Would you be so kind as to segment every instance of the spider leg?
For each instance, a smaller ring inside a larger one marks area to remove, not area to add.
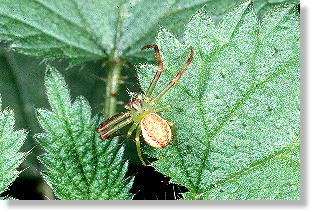
[[[106,120],[100,124],[96,130],[97,133],[99,133],[103,132],[110,127],[125,119],[130,116],[130,113],[128,112],[126,113],[123,112],[119,113]]]
[[[127,138],[130,138],[134,130],[137,128],[138,124],[139,123],[133,123],[133,124],[129,130],[127,134]]]
[[[139,158],[142,163],[143,166],[147,166],[147,165],[144,161],[143,159],[141,150],[140,145],[140,139],[141,127],[139,126],[136,131],[135,141],[136,145],[136,147],[138,155]]]
[[[155,44],[151,44],[153,45],[148,45],[144,46],[141,50],[147,49],[150,48],[154,48],[155,52],[155,56],[157,60],[158,65],[157,72],[156,72],[152,81],[149,87],[145,96],[145,97],[149,98],[151,95],[154,89],[161,74],[163,70],[163,65],[160,54],[158,46]]]
[[[129,118],[128,118],[120,122],[107,131],[100,135],[99,138],[103,140],[107,138],[115,132],[120,129],[129,124],[133,121],[131,117]]]
[[[168,123],[171,128],[173,137],[172,144],[175,145],[176,145],[177,139],[177,128],[175,124],[176,123],[174,123],[170,121],[168,121]]]
[[[164,94],[172,87],[176,84],[176,83],[181,77],[186,70],[191,61],[192,61],[194,52],[192,47],[190,47],[191,52],[189,57],[180,70],[177,74],[175,78],[169,82],[169,84],[152,100],[152,102],[157,103]]]

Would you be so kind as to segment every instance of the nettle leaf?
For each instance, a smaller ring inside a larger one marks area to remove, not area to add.
[[[16,170],[25,158],[26,154],[19,151],[24,142],[26,138],[27,134],[25,130],[21,130],[15,131],[14,128],[15,122],[13,110],[7,109],[2,110],[1,95],[0,98],[0,194],[4,192],[18,176],[20,172]]]
[[[215,25],[202,9],[194,16],[185,28],[184,43],[179,42],[171,33],[164,29],[160,31],[157,40],[164,63],[164,71],[154,93],[158,93],[176,74],[189,55],[189,46],[193,46],[195,54],[190,66],[175,87],[170,90],[162,100],[161,105],[171,104],[173,110],[163,113],[163,117],[174,122],[177,128],[177,143],[160,150],[147,148],[145,152],[158,159],[153,165],[157,170],[170,177],[172,182],[186,186],[189,191],[183,197],[187,199],[300,199],[300,161],[299,156],[300,116],[300,82],[299,59],[299,16],[295,5],[280,5],[269,11],[263,18],[261,22],[257,19],[253,6],[247,2],[230,10],[219,24]],[[147,89],[156,69],[155,65],[139,65],[139,78],[143,90]]]
[[[0,80],[0,92],[3,98],[3,107],[9,106],[14,112],[16,120],[16,127],[27,129],[29,135],[22,148],[22,151],[27,151],[32,148],[32,152],[24,162],[21,169],[25,169],[23,176],[36,173],[37,178],[39,175],[38,170],[42,170],[41,163],[37,160],[37,156],[42,153],[42,151],[33,138],[34,134],[41,132],[39,124],[36,117],[36,107],[44,108],[48,107],[48,102],[45,93],[44,83],[37,83],[34,87],[33,81],[39,82],[43,82],[45,73],[46,64],[40,63],[42,59],[20,54],[15,52],[9,52],[0,48],[0,71],[1,75]],[[61,63],[54,62],[53,66],[61,69],[61,73],[70,87],[73,88],[71,93],[73,97],[81,95],[87,99],[95,113],[102,110],[103,92],[104,88],[103,81],[98,77],[94,77],[103,72],[103,68],[100,63],[89,62],[83,65],[83,67],[77,66],[69,68],[62,68],[68,66],[67,62]]]
[[[259,18],[261,19],[267,12],[268,11],[272,9],[277,5],[279,4],[288,3],[299,4],[300,2],[300,0],[253,0],[254,6]]]
[[[4,107],[9,106],[14,112],[16,118],[15,122],[17,129],[22,127],[28,131],[29,135],[22,148],[22,151],[32,149],[31,153],[23,163],[20,169],[25,169],[23,176],[35,173],[40,167],[39,163],[36,157],[38,153],[39,149],[32,137],[36,133],[40,132],[39,125],[36,118],[34,104],[38,107],[42,107],[46,105],[45,94],[43,85],[38,85],[34,86],[34,84],[29,82],[36,81],[43,81],[44,71],[43,66],[41,67],[37,64],[41,61],[11,52],[7,52],[0,48],[0,71],[1,75],[0,80],[0,92],[4,100],[3,105]]]
[[[46,153],[40,157],[41,162],[45,165],[48,171],[43,173],[45,179],[54,191],[57,198],[62,199],[128,199],[132,197],[128,192],[132,184],[132,180],[124,179],[128,164],[123,158],[124,149],[121,145],[117,144],[117,139],[102,142],[99,138],[95,130],[99,122],[99,118],[91,118],[91,109],[88,103],[83,97],[79,97],[71,104],[69,91],[63,78],[57,70],[49,66],[46,71],[45,82],[49,102],[51,106],[51,111],[43,109],[38,109],[38,119],[41,126],[45,132],[36,136],[39,143],[44,149]]]
[[[156,1],[152,0],[136,1],[111,0],[107,1],[95,0],[90,1],[80,0],[60,0],[56,1],[44,0],[27,0],[29,1],[17,0],[13,1],[7,0],[0,0],[0,39],[11,42],[11,48],[16,50],[21,53],[49,58],[67,58],[73,63],[81,63],[92,60],[102,59],[113,53],[118,56],[137,57],[137,54],[142,46],[154,41],[156,33],[160,26],[164,26],[180,35],[185,24],[193,13],[200,8],[206,5],[208,12],[216,18],[221,17],[226,9],[244,0],[199,0],[195,1],[181,0],[176,0]],[[283,2],[294,2],[299,3],[299,0],[254,0],[257,12],[261,14],[273,5]]]
[[[16,50],[22,53],[50,58],[69,58],[72,63],[82,63],[86,61],[100,59],[105,57],[113,53],[118,56],[123,55],[131,55],[138,52],[140,48],[148,42],[152,42],[160,25],[164,24],[175,31],[181,31],[185,23],[194,12],[210,0],[202,0],[192,1],[184,0],[174,1],[170,0],[166,1],[156,1],[152,0],[136,1],[110,0],[106,1],[98,0],[87,1],[83,0],[60,0],[56,1],[44,0],[31,0],[27,1],[21,0],[12,1],[8,0],[0,0],[0,38],[12,43],[11,48]],[[172,23],[173,17],[179,17],[179,21]]]

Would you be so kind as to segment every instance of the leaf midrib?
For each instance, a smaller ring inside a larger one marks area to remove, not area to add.
[[[61,116],[58,115],[58,113],[56,113],[60,120],[61,118],[65,124],[65,128],[69,135],[71,140],[71,144],[72,144],[74,148],[73,147],[74,152],[79,164],[78,165],[79,168],[83,178],[84,179],[87,191],[87,200],[90,195],[90,185],[86,176],[84,172],[83,166],[81,160],[81,159],[77,151],[76,143],[73,135],[72,128],[71,129],[69,122],[68,124],[68,120],[70,120],[65,111],[66,109],[62,101],[58,101],[61,99],[61,95],[59,90],[60,89],[56,88],[57,92],[55,93],[57,97],[58,105],[60,105],[61,111]],[[53,73],[51,73],[51,77],[53,80],[54,81],[53,84],[57,84],[57,80],[54,78]]]
[[[48,127],[52,130],[49,130],[52,136],[52,138],[56,138],[54,139],[56,140],[60,138],[54,134],[52,129],[54,129],[44,120],[46,119],[41,120],[46,124],[44,125]],[[78,192],[79,191],[81,190],[81,187],[76,184],[74,180],[72,184],[76,188]],[[53,153],[50,155],[58,155],[59,153],[50,149],[48,149],[50,150],[45,152]],[[58,172],[56,173],[60,173],[62,175],[66,175],[69,180],[70,179],[73,177],[67,174],[66,173],[66,171],[62,173]],[[66,168],[65,164],[63,160],[57,160],[62,163],[63,170],[66,170]],[[45,153],[40,157],[44,158],[45,156],[48,157],[48,155],[49,154]],[[76,194],[72,193],[70,194],[79,197],[79,199],[83,197],[84,196],[77,196]],[[50,171],[54,169],[50,169],[46,164],[48,171]],[[59,159],[60,158],[54,157],[55,159]],[[64,196],[67,196],[64,194],[63,192]],[[43,175],[45,175],[44,172]]]
[[[48,10],[56,15],[71,25],[72,25],[80,29],[87,34],[88,38],[94,42],[98,48],[99,49],[106,55],[105,50],[100,44],[98,40],[87,30],[82,26],[81,26],[67,18],[67,17],[62,15],[56,10],[55,10],[48,5],[42,2],[37,0],[34,0],[32,1],[40,5],[44,8]],[[93,32],[91,27],[87,26],[87,23],[82,15],[80,10],[76,2],[71,0],[72,3],[74,4],[80,18],[84,23],[83,23],[87,29],[90,29],[92,33]]]

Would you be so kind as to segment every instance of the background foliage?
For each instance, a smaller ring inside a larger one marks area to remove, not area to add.
[[[131,181],[126,182],[124,178],[128,167],[128,163],[124,161],[123,156],[124,148],[117,144],[117,138],[103,143],[99,138],[95,130],[99,123],[100,117],[95,118],[91,118],[91,108],[85,99],[81,95],[71,104],[70,95],[67,86],[60,74],[53,68],[47,67],[45,79],[45,85],[47,90],[47,94],[52,111],[48,111],[40,108],[37,112],[38,121],[45,132],[35,136],[41,146],[45,149],[46,153],[40,157],[40,161],[47,167],[44,177],[48,183],[54,190],[56,196],[61,199],[129,199],[131,195],[129,193],[132,184]]]

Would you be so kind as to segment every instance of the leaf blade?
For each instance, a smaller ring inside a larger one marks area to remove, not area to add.
[[[108,58],[109,55],[114,55],[119,57],[126,56],[138,56],[139,50],[147,41],[152,42],[161,23],[168,26],[175,31],[180,31],[184,23],[179,21],[173,26],[171,20],[177,14],[179,14],[179,19],[187,20],[194,11],[206,4],[210,0],[203,0],[191,2],[187,1],[169,1],[156,2],[151,0],[145,1],[102,1],[98,0],[94,1],[88,1],[74,0],[68,1],[32,0],[28,2],[20,1],[13,1],[1,0],[0,19],[0,38],[12,43],[11,48],[25,54],[47,57],[52,59],[59,58],[67,58],[73,63],[82,63],[87,61]]]
[[[217,198],[208,194],[214,192],[214,186],[218,187],[218,182],[247,167],[284,147],[291,145],[299,134],[300,125],[299,98],[299,28],[298,15],[293,5],[285,5],[274,8],[273,12],[283,19],[277,22],[275,16],[268,16],[269,21],[259,22],[252,6],[246,8],[233,35],[228,43],[221,45],[217,39],[211,39],[209,45],[213,46],[207,48],[207,42],[200,42],[204,37],[214,32],[218,37],[218,27],[222,26],[222,22],[217,26],[204,24],[200,27],[186,26],[185,38],[186,45],[179,43],[168,31],[160,31],[158,41],[162,54],[165,70],[156,92],[177,74],[173,70],[178,70],[186,59],[186,46],[192,45],[195,51],[194,59],[179,83],[166,96],[162,101],[162,105],[171,104],[174,109],[164,116],[177,124],[178,132],[178,143],[163,150],[156,150],[148,149],[148,154],[160,159],[152,164],[159,171],[171,177],[172,181],[186,186],[189,190],[185,198]],[[140,66],[139,77],[142,88],[146,89],[151,78],[154,66]],[[223,192],[229,196],[222,196],[226,199],[235,199],[235,195],[242,198],[257,199],[257,193],[244,196],[244,190],[232,195],[227,191]],[[201,20],[195,14],[189,25],[203,21],[209,21],[209,17],[204,17],[200,11]],[[265,27],[276,26],[274,32],[268,35],[262,32],[263,28],[262,23]],[[298,188],[292,196],[295,199],[299,198]],[[300,188],[299,179],[295,178],[296,186]],[[245,9],[243,4],[234,10]],[[237,12],[233,11],[227,14],[241,15]],[[262,196],[263,200],[271,196]],[[299,176],[297,172],[293,177]],[[226,14],[224,20],[228,20]]]
[[[25,130],[21,130],[15,131],[14,128],[15,122],[13,110],[7,109],[2,110],[1,95],[0,97],[0,154],[1,152],[0,161],[0,194],[7,190],[8,188],[18,176],[21,171],[17,171],[18,166],[22,163],[26,156],[26,154],[19,151],[22,145],[24,144],[27,134]]]
[[[104,142],[99,139],[95,130],[99,121],[97,118],[91,118],[91,109],[88,103],[83,97],[79,97],[71,104],[69,91],[63,78],[53,67],[48,67],[45,79],[45,84],[49,101],[52,111],[42,110],[38,110],[38,120],[45,132],[36,136],[39,143],[47,152],[40,157],[40,161],[48,168],[48,171],[43,173],[44,177],[55,193],[58,198],[63,199],[127,199],[131,198],[129,191],[132,181],[128,179],[124,179],[127,167],[127,164],[123,158],[124,148],[118,144],[118,140],[114,139],[110,141]],[[106,179],[107,183],[103,183]]]
[[[24,53],[29,53],[38,56],[45,56],[47,53],[46,49],[50,51],[50,56],[61,58],[65,56],[71,58],[80,57],[84,57],[92,59],[100,58],[104,56],[104,52],[92,39],[87,31],[81,25],[77,25],[77,22],[70,22],[62,16],[56,13],[44,4],[43,1],[31,1],[27,2],[21,1],[7,1],[3,0],[1,3],[2,6],[0,10],[1,24],[1,35],[6,35],[14,43],[13,47],[20,50]],[[63,1],[64,5],[71,4],[67,1]],[[41,53],[40,49],[44,49]]]

